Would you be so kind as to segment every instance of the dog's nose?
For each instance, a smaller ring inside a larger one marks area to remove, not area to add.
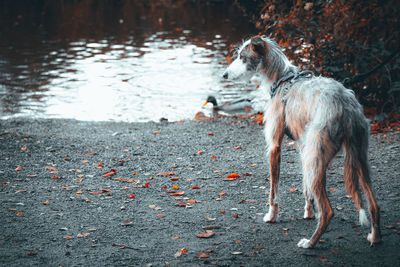
[[[227,72],[223,74],[223,77],[224,79],[228,79],[228,73]]]

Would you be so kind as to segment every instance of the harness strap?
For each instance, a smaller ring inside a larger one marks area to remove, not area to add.
[[[282,77],[277,81],[272,84],[271,89],[271,98],[272,98],[276,95],[281,84],[289,81],[290,84],[292,84],[296,82],[301,79],[314,77],[313,76],[313,72],[311,71],[305,71],[297,72],[289,71],[286,75]]]

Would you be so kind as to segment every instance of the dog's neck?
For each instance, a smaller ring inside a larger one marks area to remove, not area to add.
[[[273,41],[267,38],[265,40],[268,46],[268,52],[264,59],[263,59],[259,69],[259,71],[266,79],[273,83],[285,76],[290,72],[298,72],[298,67],[294,66],[289,60],[278,45]]]

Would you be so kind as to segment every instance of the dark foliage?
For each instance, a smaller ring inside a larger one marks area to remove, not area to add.
[[[329,76],[341,81],[348,77],[367,73],[391,56],[389,62],[366,77],[361,77],[360,81],[347,85],[354,90],[364,105],[376,107],[378,113],[396,110],[400,104],[400,56],[392,53],[399,49],[400,7],[398,0],[387,0],[383,1],[375,0],[348,0],[326,1],[322,0],[310,1],[293,1],[267,0],[265,1],[238,1],[245,11],[252,15],[261,33],[274,38],[285,50],[285,54],[296,64],[303,68],[312,70],[318,74]],[[254,13],[254,9],[260,11]]]

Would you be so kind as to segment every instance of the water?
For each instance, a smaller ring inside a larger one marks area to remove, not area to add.
[[[71,118],[81,120],[106,121],[111,120],[137,122],[166,118],[171,121],[190,119],[199,111],[209,112],[211,107],[202,108],[202,104],[210,93],[223,101],[238,97],[249,90],[249,86],[238,85],[222,80],[221,75],[225,67],[228,46],[232,43],[238,43],[255,32],[249,19],[230,1],[214,1],[210,3],[187,1],[80,1],[44,0],[40,4],[12,2],[0,4],[0,118],[24,117],[39,118]]]

